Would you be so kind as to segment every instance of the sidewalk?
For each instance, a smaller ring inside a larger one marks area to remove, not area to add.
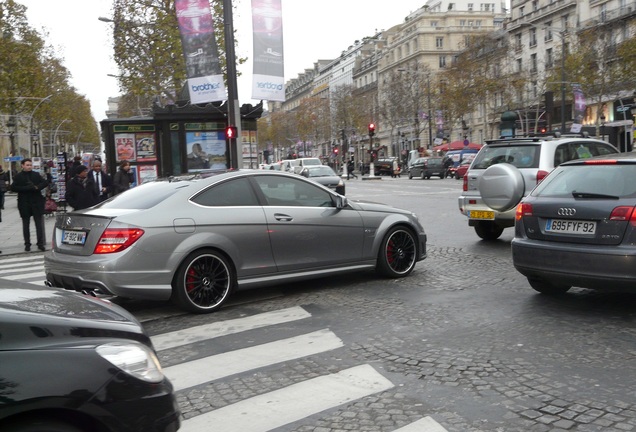
[[[35,225],[32,217],[30,223],[31,245],[31,252],[24,252],[24,241],[22,231],[22,222],[17,207],[17,194],[9,193],[5,193],[5,201],[4,210],[2,210],[2,221],[0,224],[0,251],[2,251],[1,257],[16,254],[41,253],[37,247]],[[55,221],[55,217],[44,217],[46,249],[50,250],[52,237]]]

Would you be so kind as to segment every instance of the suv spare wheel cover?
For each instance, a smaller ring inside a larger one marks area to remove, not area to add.
[[[492,166],[486,169],[482,175],[479,182],[479,190],[484,203],[493,209],[500,211],[506,211],[511,209],[517,205],[523,197],[525,189],[525,184],[522,173],[514,166],[506,163],[500,163]]]

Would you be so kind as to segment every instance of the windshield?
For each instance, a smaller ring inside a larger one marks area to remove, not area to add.
[[[486,146],[480,151],[473,162],[472,169],[485,169],[493,165],[501,163],[508,163],[513,165],[518,168],[537,168],[539,164],[540,147],[536,145],[517,145],[515,146]]]
[[[319,167],[314,167],[310,168],[307,170],[309,175],[309,177],[315,177],[332,176],[336,176],[335,172],[328,166],[317,166]]]
[[[541,182],[531,194],[532,196],[553,197],[599,198],[608,197],[628,198],[636,197],[636,183],[632,181],[636,176],[636,164],[612,164],[598,165],[580,165],[562,166],[556,169]]]

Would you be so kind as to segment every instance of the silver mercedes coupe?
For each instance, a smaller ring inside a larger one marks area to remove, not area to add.
[[[44,257],[47,284],[72,290],[89,291],[130,299],[172,300],[180,307],[193,313],[208,313],[220,308],[234,290],[374,269],[383,277],[398,278],[409,275],[417,262],[426,258],[426,234],[416,215],[411,212],[376,203],[349,200],[325,187],[299,176],[270,170],[234,170],[203,178],[189,177],[165,179],[140,185],[91,208],[57,215],[52,248]]]

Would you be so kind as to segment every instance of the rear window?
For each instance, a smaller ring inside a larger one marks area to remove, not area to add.
[[[473,169],[485,169],[493,165],[501,163],[506,163],[511,164],[518,168],[538,168],[539,164],[540,146],[536,145],[523,145],[521,146],[486,146],[476,156],[472,166]]]
[[[427,164],[430,167],[437,167],[442,165],[442,159],[440,158],[430,158],[432,159],[428,159]]]
[[[191,181],[180,181],[176,182],[160,181],[156,181],[142,184],[119,194],[99,205],[100,208],[127,209],[139,209],[139,210],[151,208],[161,202],[181,189],[191,187],[194,183]]]
[[[636,164],[610,164],[600,165],[572,165],[559,167],[544,179],[531,194],[532,196],[551,197],[572,197],[573,193],[606,195],[621,198],[631,198],[636,197],[636,184],[633,180],[636,176]]]

